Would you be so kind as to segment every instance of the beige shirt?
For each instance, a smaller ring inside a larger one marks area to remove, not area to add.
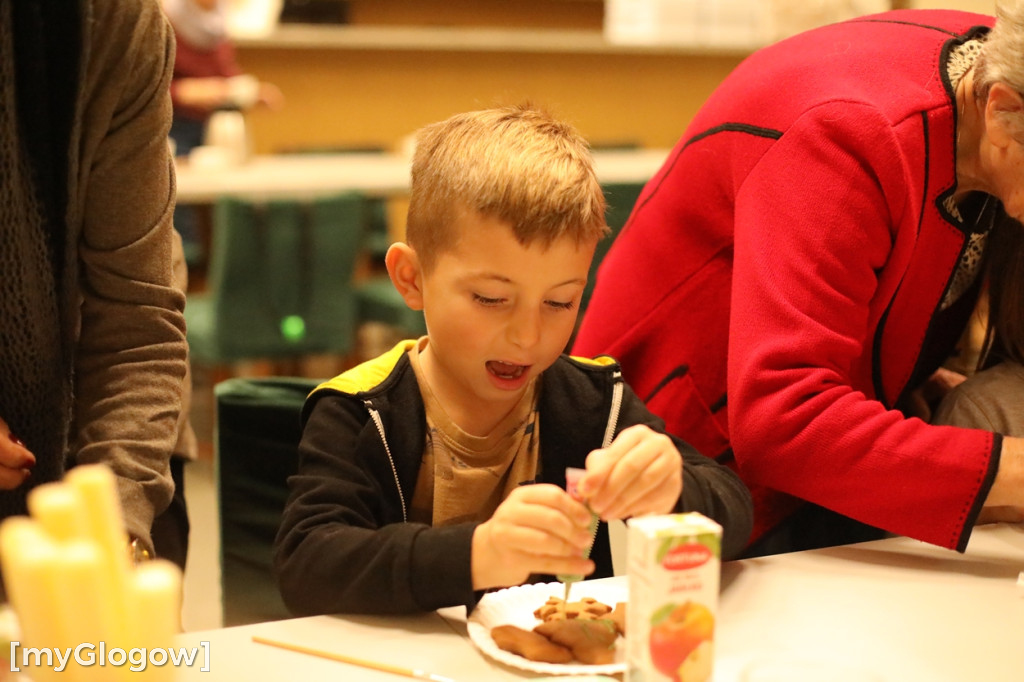
[[[491,517],[501,502],[518,486],[533,483],[539,472],[539,422],[536,403],[538,381],[532,382],[514,408],[488,435],[480,437],[468,434],[453,422],[433,393],[423,373],[419,355],[429,342],[424,336],[408,354],[417,379],[426,410],[427,433],[422,462],[410,508],[410,520],[435,526],[449,525],[464,522],[482,522]]]

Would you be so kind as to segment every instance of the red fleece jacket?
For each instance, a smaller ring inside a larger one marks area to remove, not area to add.
[[[871,16],[810,31],[759,51],[740,65],[708,100],[664,165],[643,191],[629,222],[604,261],[573,352],[586,355],[609,353],[621,362],[625,378],[671,430],[709,456],[734,461],[756,496],[755,539],[786,519],[805,500],[882,529],[962,550],[997,469],[1001,438],[983,431],[929,425],[894,409],[901,397],[934,370],[952,347],[973,307],[976,289],[942,314],[939,307],[965,244],[965,232],[941,205],[955,187],[955,98],[943,66],[952,46],[985,32],[992,18],[963,12],[910,10]]]

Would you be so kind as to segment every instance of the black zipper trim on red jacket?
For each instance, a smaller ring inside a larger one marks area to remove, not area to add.
[[[902,389],[897,393],[896,398],[890,402],[885,390],[885,385],[882,381],[882,337],[885,332],[890,312],[903,287],[903,278],[906,274],[905,270],[879,321],[879,327],[874,333],[874,340],[871,346],[871,382],[874,386],[874,395],[888,410],[892,409],[899,400],[899,396],[903,393]],[[921,212],[918,216],[918,238],[921,239],[921,226],[925,219],[925,212],[928,206],[929,175],[932,164],[931,130],[928,126],[928,112],[921,112],[921,127],[925,149],[925,172],[921,175],[925,178],[921,196]],[[921,360],[921,354],[919,351],[917,361],[907,376],[908,380],[916,371]],[[924,337],[928,339],[928,330]],[[933,310],[932,317],[936,316]],[[950,286],[947,281],[946,287]]]
[[[718,125],[701,132],[688,139],[676,152],[668,163],[667,170],[663,173],[659,171],[660,178],[651,192],[634,206],[627,222],[623,227],[619,234],[625,233],[628,229],[634,218],[649,200],[656,194],[664,180],[671,175],[671,171],[682,154],[691,144],[716,134],[726,132],[738,132],[768,139],[777,140],[783,135],[783,131],[737,122],[731,122]]]
[[[958,38],[964,35],[941,27],[925,24],[910,21],[890,19],[874,18],[860,18],[853,19],[848,23],[883,23],[908,26],[937,31]],[[970,29],[974,31],[977,27]]]
[[[989,465],[982,479],[979,483],[979,492],[985,491],[977,496],[972,505],[963,528],[956,542],[955,549],[961,553],[965,552],[974,526],[998,472],[1001,458],[1004,435],[996,433],[993,436],[993,441],[989,461]]]
[[[744,123],[730,122],[715,126],[695,135],[685,142],[680,151],[682,151],[692,144],[708,137],[712,135],[724,132],[739,132],[752,135],[758,137],[762,137],[775,140],[779,139],[784,134],[780,130],[762,127]]]
[[[847,23],[885,23],[903,25],[937,31],[958,39],[961,44],[970,40],[981,37],[990,31],[991,27],[980,25],[973,26],[963,33],[959,33],[941,27],[909,21],[864,17],[852,19]]]
[[[674,368],[664,377],[659,381],[643,400],[645,404],[650,402],[665,386],[675,379],[685,376],[689,370],[689,364],[684,364]]]
[[[880,363],[881,353],[881,339],[890,310],[902,287],[902,279],[880,320],[873,344],[872,359],[872,376],[876,396],[887,408],[891,408],[900,402],[906,390],[906,385],[901,389],[893,402],[889,403],[886,398],[881,377]],[[932,29],[946,33],[957,39],[945,42],[940,53],[939,64],[947,64],[953,47],[959,45],[988,33],[990,27],[982,26],[974,26],[962,35],[933,26],[879,19],[860,19],[852,21],[902,23]],[[930,131],[926,112],[921,112],[924,140],[925,157],[924,162],[924,188],[921,203],[922,209],[918,223],[918,235],[923,221],[924,212],[928,203],[930,159]],[[958,188],[955,179],[953,184],[936,198],[934,204],[945,220],[965,234],[964,241],[961,248],[960,259],[969,242],[966,236],[969,231],[949,213],[944,202]],[[940,76],[944,88],[952,102],[954,131],[959,124],[959,116],[955,101],[955,91],[947,70],[940,67]],[[932,314],[934,318],[952,282],[956,271],[955,266],[949,276],[936,309]],[[917,361],[908,376],[908,380],[917,373],[921,360],[920,352]],[[922,350],[932,331],[932,324],[928,325],[922,345]],[[955,144],[954,146],[954,165],[955,161]]]
[[[896,401],[890,403],[887,399],[881,374],[881,353],[882,339],[890,311],[900,292],[904,281],[902,276],[900,282],[889,301],[879,321],[872,347],[872,379],[876,397],[887,409],[891,409]],[[928,205],[927,197],[929,192],[930,168],[930,129],[926,112],[921,112],[923,139],[925,153],[923,178],[924,178],[921,202],[921,208],[917,225],[917,233],[919,238],[925,210]],[[914,375],[912,371],[908,377]]]

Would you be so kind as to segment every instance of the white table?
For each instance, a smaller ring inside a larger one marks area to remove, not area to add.
[[[1024,678],[1024,589],[1015,584],[1024,566],[1024,527],[1001,525],[976,528],[965,555],[904,538],[734,562],[724,567],[716,662],[716,682],[733,682],[744,667],[761,658],[784,656],[850,662],[876,673],[883,682],[1021,682]]]
[[[209,203],[223,196],[261,200],[272,199],[307,199],[337,192],[358,191],[373,196],[401,195],[409,191],[411,160],[405,156],[389,153],[337,153],[333,154],[298,154],[255,156],[244,164],[219,166],[199,166],[179,160],[176,167],[178,204]],[[651,179],[670,153],[668,149],[595,151],[593,155],[598,176],[602,183],[641,183]]]
[[[965,555],[903,538],[729,563],[725,566],[716,640],[716,682],[739,682],[743,669],[765,658],[794,658],[853,663],[877,674],[879,682],[1021,682],[1024,678],[1024,588],[1016,587],[1017,575],[1024,570],[1024,527],[1000,525],[977,529]],[[409,617],[314,617],[186,634],[179,638],[179,646],[197,646],[199,641],[209,641],[211,672],[200,674],[198,666],[180,673],[181,680],[308,680],[335,679],[350,682],[393,682],[400,677],[252,643],[253,634],[441,674],[460,682],[482,682],[530,679],[535,675],[493,663],[475,649],[466,634],[463,608]]]

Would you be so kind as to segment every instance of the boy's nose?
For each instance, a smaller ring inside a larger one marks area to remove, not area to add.
[[[534,310],[518,310],[513,316],[508,326],[507,332],[509,341],[516,346],[526,348],[531,347],[539,341],[541,333],[541,322],[539,312]]]

